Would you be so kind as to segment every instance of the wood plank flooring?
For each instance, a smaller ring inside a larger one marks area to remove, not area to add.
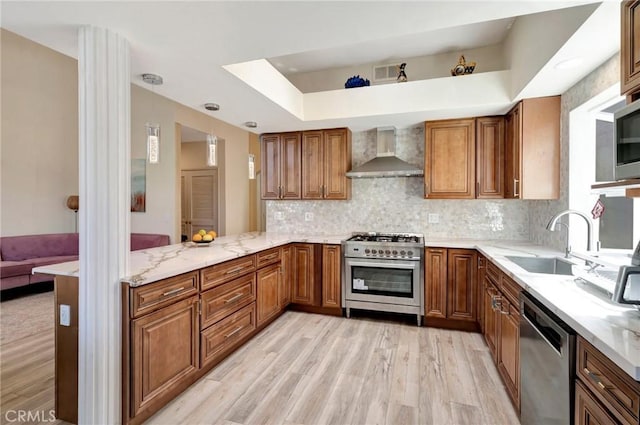
[[[149,424],[349,424],[519,424],[518,420],[480,334],[417,327],[401,323],[360,318],[349,319],[289,311],[149,420]]]
[[[481,335],[413,326],[409,324],[361,318],[349,319],[288,311],[149,420],[148,424],[314,424],[435,424],[519,424]],[[53,407],[53,331],[33,335],[0,347],[1,423],[30,423],[65,424],[61,421],[49,421],[49,412]],[[30,411],[41,418],[18,422],[10,411]]]

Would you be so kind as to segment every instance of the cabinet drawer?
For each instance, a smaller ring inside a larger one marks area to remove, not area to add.
[[[232,260],[206,268],[201,270],[201,289],[204,290],[209,289],[227,282],[247,273],[255,271],[256,267],[255,256],[254,254]]]
[[[252,273],[226,283],[220,285],[203,293],[202,294],[202,304],[201,329],[203,329],[227,316],[241,307],[256,300],[256,283],[255,274]]]
[[[197,294],[198,290],[198,272],[194,271],[139,287],[131,288],[130,307],[131,317],[136,317],[151,312],[192,295]]]
[[[486,274],[490,276],[495,284],[500,285],[500,280],[501,274],[502,274],[500,270],[495,264],[490,261],[487,260],[486,273]]]
[[[582,384],[579,380],[575,380],[575,425],[587,425],[614,424],[617,422],[603,407],[600,402],[594,399],[586,388]]]
[[[252,333],[256,328],[256,302],[250,304],[228,317],[213,325],[207,329],[201,332],[201,363],[203,366],[219,358],[227,353],[237,343],[241,341]]]
[[[281,260],[281,251],[280,247],[277,248],[270,249],[268,250],[262,251],[256,254],[257,260],[257,269],[267,265]]]
[[[638,424],[640,415],[640,383],[634,380],[591,345],[579,336],[577,342],[577,357],[576,368],[577,374],[586,387],[590,389],[594,396],[599,400],[623,423]]]
[[[504,296],[512,303],[517,306],[519,305],[519,299],[522,289],[514,280],[507,276],[503,274],[501,281],[501,290]]]

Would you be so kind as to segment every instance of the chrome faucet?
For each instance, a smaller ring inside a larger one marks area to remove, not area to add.
[[[561,212],[552,217],[548,224],[547,223],[546,229],[550,231],[555,231],[558,223],[563,224],[559,222],[560,218],[566,215],[572,214],[576,214],[584,219],[587,225],[587,251],[591,251],[592,247],[592,223],[590,218],[585,214],[579,211],[575,210],[568,209]],[[569,244],[569,236],[567,231],[567,246],[565,250],[566,257],[568,258],[571,251],[571,248]],[[596,250],[600,251],[599,250],[599,242],[596,243]],[[567,228],[568,231],[568,225]]]

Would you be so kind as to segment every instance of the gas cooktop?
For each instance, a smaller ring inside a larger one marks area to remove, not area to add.
[[[422,234],[399,233],[390,233],[358,232],[353,233],[351,237],[343,242],[344,250],[344,256],[350,258],[375,258],[386,259],[421,260],[423,256],[424,244],[424,238]]]
[[[371,232],[367,233],[361,232],[363,233],[353,233],[351,238],[347,239],[348,242],[369,242],[392,243],[408,243],[423,244],[423,239],[422,235],[405,233],[379,233]]]

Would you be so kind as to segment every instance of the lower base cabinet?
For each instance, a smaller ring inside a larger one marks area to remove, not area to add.
[[[322,266],[322,307],[337,308],[341,307],[341,245],[323,245]]]
[[[256,272],[257,294],[257,322],[258,327],[280,313],[281,307],[279,290],[280,291],[282,276],[281,264],[279,262],[260,269]]]
[[[617,424],[617,422],[601,405],[589,392],[579,380],[575,380],[575,425],[600,425]]]
[[[257,328],[256,319],[256,302],[252,303],[243,308],[224,319],[201,332],[201,350],[202,366],[205,366],[219,359],[225,355],[246,337],[250,335]]]
[[[131,321],[132,352],[131,367],[132,396],[131,415],[135,416],[152,405],[156,400],[165,395],[181,383],[196,373],[199,368],[199,331],[198,296],[193,296]]]

